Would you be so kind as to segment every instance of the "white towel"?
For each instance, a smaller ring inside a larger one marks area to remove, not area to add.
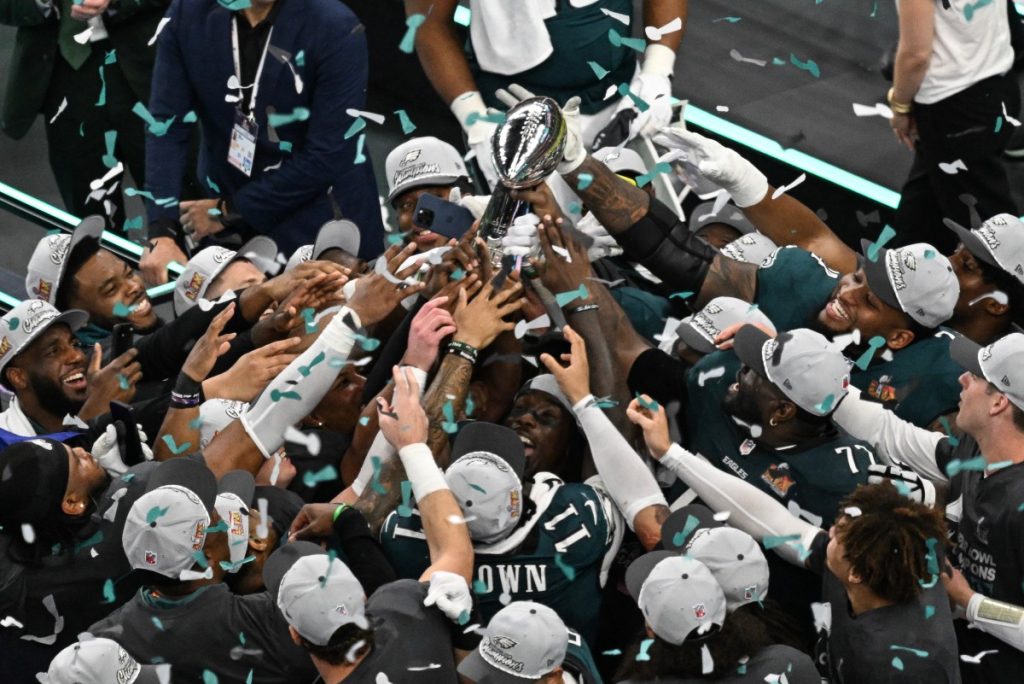
[[[555,16],[555,0],[469,0],[472,16],[470,30],[474,53],[482,70],[496,74],[509,75],[521,73],[541,63],[553,53],[553,47],[544,20]]]

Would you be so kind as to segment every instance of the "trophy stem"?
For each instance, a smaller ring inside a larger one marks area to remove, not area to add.
[[[478,235],[486,240],[492,265],[496,268],[501,266],[503,255],[501,240],[507,233],[509,228],[516,217],[526,212],[528,204],[511,196],[511,190],[499,182],[493,190],[491,197],[481,219]]]

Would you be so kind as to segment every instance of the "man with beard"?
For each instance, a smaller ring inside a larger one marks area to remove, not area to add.
[[[15,395],[6,411],[0,413],[0,428],[19,435],[39,435],[58,432],[64,429],[66,416],[74,416],[81,420],[90,420],[108,412],[109,401],[129,401],[134,394],[134,387],[141,375],[140,365],[134,358],[137,352],[130,350],[101,369],[98,353],[89,360],[74,333],[88,321],[86,312],[75,309],[62,313],[42,300],[27,300],[17,305],[0,320],[0,384]],[[127,386],[123,388],[119,377],[126,378]]]

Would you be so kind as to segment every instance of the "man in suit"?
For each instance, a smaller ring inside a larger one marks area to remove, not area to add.
[[[174,0],[168,13],[170,21],[160,36],[150,111],[156,122],[147,138],[148,209],[151,240],[140,266],[148,282],[166,281],[166,266],[172,259],[185,264],[183,249],[210,237],[228,247],[256,233],[270,235],[285,254],[312,242],[320,225],[339,216],[354,220],[362,233],[360,257],[375,256],[382,248],[383,228],[373,173],[356,120],[345,111],[364,108],[368,70],[365,31],[353,13],[337,0],[256,0],[237,12],[214,0]],[[186,167],[190,125],[197,117],[203,131],[197,175],[209,199],[180,203],[182,180]]]
[[[125,229],[123,203],[119,190],[124,184],[126,167],[140,188],[144,181],[144,121],[132,111],[136,103],[148,101],[155,49],[149,45],[169,0],[85,0],[75,5],[72,0],[0,0],[0,23],[18,27],[0,125],[6,134],[18,140],[27,133],[39,113],[44,114],[50,163],[66,209],[77,216],[105,213],[114,229]],[[94,192],[89,183],[104,178],[103,187]],[[121,162],[122,173],[115,172]]]

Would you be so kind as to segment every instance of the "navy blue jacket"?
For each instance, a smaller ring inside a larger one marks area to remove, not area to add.
[[[283,0],[273,25],[271,45],[291,55],[291,64],[303,81],[302,94],[297,93],[290,67],[268,53],[260,81],[255,114],[259,129],[251,179],[226,162],[237,105],[225,101],[225,95],[239,93],[226,86],[234,71],[231,43],[232,13],[214,0],[174,0],[168,11],[169,22],[160,33],[149,110],[158,123],[176,117],[163,135],[147,132],[146,163],[147,189],[157,201],[147,201],[148,220],[178,219],[178,207],[188,155],[192,121],[197,117],[202,131],[198,175],[211,197],[226,197],[237,214],[252,228],[275,239],[286,255],[300,245],[312,243],[319,226],[334,217],[334,204],[361,228],[363,256],[375,255],[382,250],[383,230],[375,181],[369,158],[356,164],[358,134],[346,140],[344,136],[354,120],[345,109],[364,109],[368,74],[368,57],[364,28],[349,8],[337,0]],[[309,110],[309,118],[270,129],[267,113],[291,114],[301,107]]]

